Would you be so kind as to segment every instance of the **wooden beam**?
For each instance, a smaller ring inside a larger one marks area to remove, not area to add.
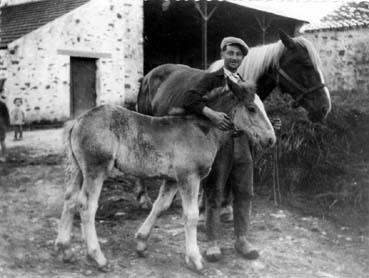
[[[94,58],[108,58],[106,59],[112,58],[112,57],[111,53],[96,52],[84,51],[72,50],[62,49],[58,49],[57,52],[57,54],[61,55],[65,55],[73,57],[77,57]]]
[[[207,69],[207,49],[208,29],[208,22],[218,7],[219,5],[219,1],[217,4],[208,14],[207,0],[202,0],[202,10],[201,8],[198,1],[193,0],[195,7],[199,13],[202,19],[202,51],[203,65],[204,69]]]

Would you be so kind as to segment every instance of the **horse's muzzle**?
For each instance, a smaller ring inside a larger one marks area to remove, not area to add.
[[[273,147],[275,145],[276,141],[276,137],[275,136],[267,139],[266,147]]]
[[[274,146],[276,142],[276,136],[274,135],[272,136],[266,137],[265,139],[261,140],[260,141],[260,145],[264,148],[270,148]]]

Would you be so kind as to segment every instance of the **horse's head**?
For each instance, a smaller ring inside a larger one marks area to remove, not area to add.
[[[255,84],[248,82],[236,83],[227,78],[227,84],[225,88],[223,88],[221,93],[217,90],[213,90],[210,94],[209,102],[208,105],[213,108],[219,111],[222,111],[230,115],[235,130],[245,132],[250,140],[255,144],[259,144],[264,147],[271,146],[276,142],[276,137],[270,121],[265,111],[264,106],[260,98],[255,93]],[[216,95],[221,96],[216,99]]]
[[[279,63],[277,66],[277,72],[278,84],[282,91],[291,95],[294,99],[294,107],[301,106],[307,110],[308,112],[309,119],[314,122],[321,121],[325,118],[331,109],[331,102],[329,92],[325,85],[322,73],[319,67],[319,58],[315,50],[310,42],[303,38],[292,38],[282,31],[280,31],[280,37],[281,41],[285,47],[285,50],[280,58]]]

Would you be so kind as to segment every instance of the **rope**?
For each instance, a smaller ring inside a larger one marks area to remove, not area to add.
[[[280,191],[279,174],[279,132],[281,125],[280,123],[280,119],[276,119],[276,121],[279,121],[279,124],[278,124],[274,126],[277,139],[276,142],[273,152],[273,191],[274,203],[277,207],[280,204],[282,200]]]

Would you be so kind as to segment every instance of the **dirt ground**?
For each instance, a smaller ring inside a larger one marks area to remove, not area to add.
[[[73,244],[79,260],[73,264],[60,263],[53,253],[53,246],[62,205],[64,184],[61,129],[46,130],[25,132],[23,141],[13,142],[9,133],[7,143],[9,150],[8,162],[0,164],[0,277],[151,277],[197,277],[198,275],[186,268],[184,261],[184,235],[180,204],[176,202],[159,220],[149,241],[149,258],[139,258],[135,252],[134,234],[148,213],[138,209],[131,190],[132,179],[121,177],[111,178],[106,182],[100,202],[97,220],[97,230],[103,251],[114,267],[114,271],[107,274],[97,271],[85,258],[85,247],[81,238],[79,220],[76,219],[73,231]],[[283,207],[277,207],[265,196],[257,196],[254,204],[250,239],[260,250],[261,256],[258,260],[248,261],[238,257],[233,248],[232,223],[224,223],[222,245],[225,256],[219,263],[207,263],[206,277],[317,277],[327,278],[340,277],[368,277],[369,269],[369,229],[367,221],[358,226],[343,226],[325,219],[316,217]],[[201,250],[205,250],[206,242],[202,224],[200,225],[198,238]],[[155,195],[155,188],[151,193]]]

